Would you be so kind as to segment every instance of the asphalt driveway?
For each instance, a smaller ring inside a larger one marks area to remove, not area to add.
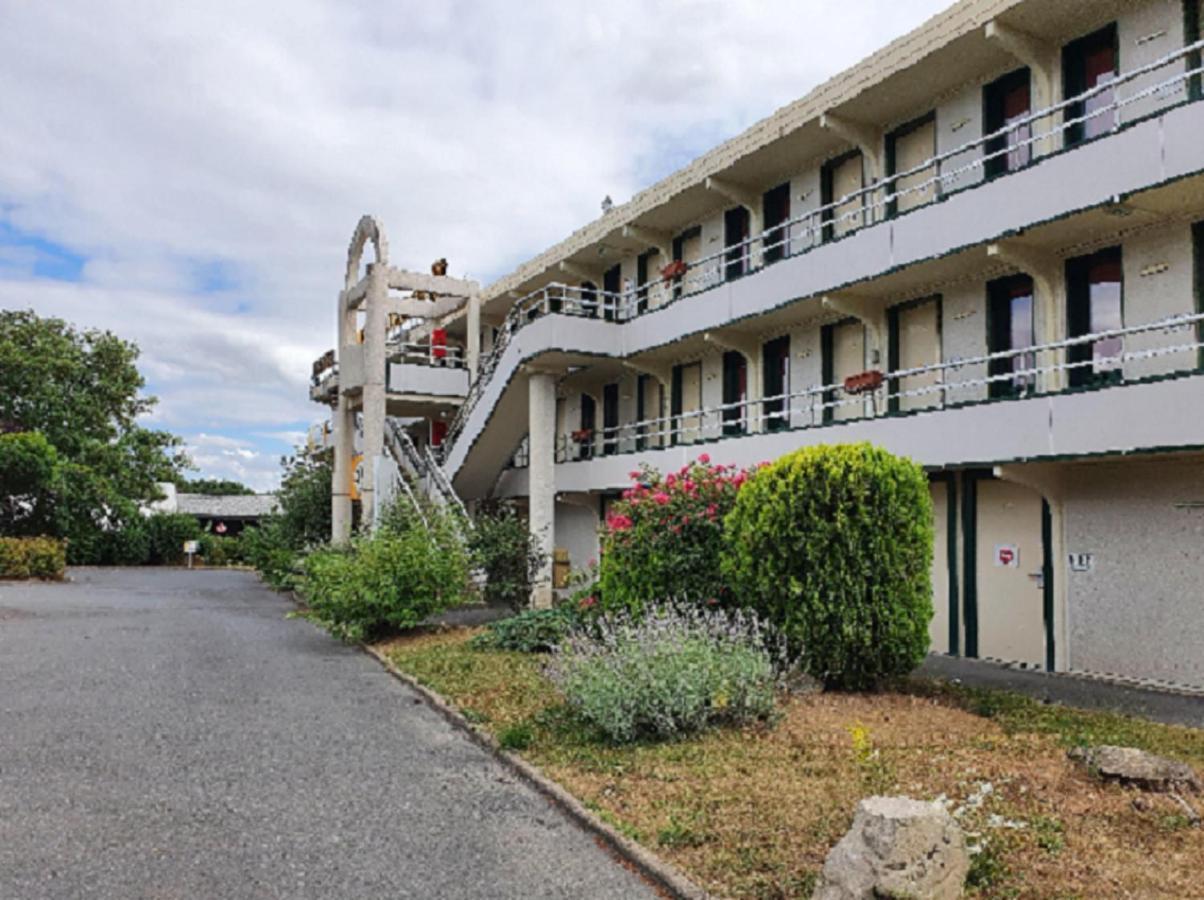
[[[364,655],[334,641],[304,621],[285,619],[291,604],[239,571],[73,570],[73,584],[0,585],[0,899],[19,900],[46,898],[618,898],[655,896],[652,890],[613,860],[587,835]]]

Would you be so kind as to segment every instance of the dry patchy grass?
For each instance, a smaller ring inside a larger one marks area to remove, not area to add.
[[[786,698],[781,719],[774,727],[713,731],[695,739],[617,748],[598,741],[567,715],[535,656],[471,650],[466,643],[474,631],[456,630],[396,639],[384,647],[398,666],[438,692],[569,789],[606,820],[659,853],[716,894],[736,898],[807,897],[830,847],[846,832],[858,799],[874,793],[902,793],[921,798],[947,797],[982,850],[972,870],[972,894],[992,898],[1203,897],[1204,830],[1190,828],[1171,799],[1154,796],[1145,810],[1134,807],[1135,791],[1099,783],[1066,758],[1066,747],[1080,743],[1125,743],[1204,765],[1204,732],[1154,724],[1119,716],[1051,707],[1011,695],[939,687],[919,682],[875,695],[823,694]]]

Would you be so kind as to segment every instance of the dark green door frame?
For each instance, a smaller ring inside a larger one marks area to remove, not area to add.
[[[934,484],[944,484],[946,489],[946,546],[948,582],[948,656],[958,656],[960,651],[960,629],[961,631],[958,573],[958,478],[956,472],[947,471],[930,474],[930,482]]]

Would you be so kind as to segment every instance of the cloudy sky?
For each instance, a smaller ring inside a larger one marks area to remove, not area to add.
[[[619,202],[946,7],[948,0],[509,0],[204,0],[0,0],[0,308],[24,308],[115,331],[139,344],[149,391],[161,398],[152,423],[183,435],[201,472],[267,489],[276,483],[279,459],[324,412],[306,399],[310,361],[334,344],[334,306],[347,243],[359,215],[371,212],[385,224],[392,262],[423,270],[438,255],[452,260],[452,274],[489,282],[593,218],[607,193]]]

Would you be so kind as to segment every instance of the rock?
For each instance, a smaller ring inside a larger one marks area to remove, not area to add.
[[[1103,779],[1119,781],[1148,791],[1171,792],[1187,789],[1197,793],[1202,791],[1201,781],[1191,767],[1183,763],[1133,748],[1110,746],[1100,746],[1084,750],[1072,751],[1070,756],[1081,760],[1096,770]]]
[[[963,834],[956,822],[942,806],[905,797],[870,797],[859,804],[850,830],[833,849],[826,860],[813,900],[868,900],[875,898],[956,898],[961,896],[970,861]]]

